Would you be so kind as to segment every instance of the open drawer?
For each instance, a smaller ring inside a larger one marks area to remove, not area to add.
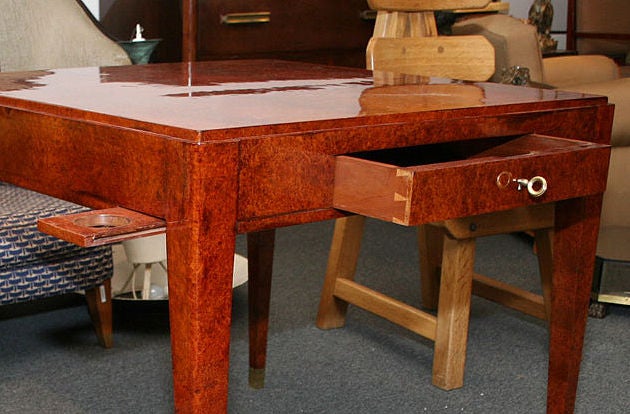
[[[413,225],[504,210],[539,203],[545,203],[604,192],[610,151],[609,146],[582,141],[531,134],[530,135],[446,143],[366,152],[337,156],[336,163],[333,206],[338,209],[404,225]]]

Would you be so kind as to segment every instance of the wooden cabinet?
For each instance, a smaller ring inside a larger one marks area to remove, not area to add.
[[[605,54],[623,61],[630,50],[630,3],[626,1],[612,0],[568,0],[567,33],[567,48],[576,50],[581,54]]]
[[[197,29],[195,52],[197,60],[202,60],[262,57],[267,58],[276,58],[361,67],[365,66],[365,48],[372,33],[375,13],[370,12],[366,0],[306,0],[289,2],[280,0],[198,0],[194,16]],[[127,39],[137,22],[145,27],[145,37],[164,39],[155,51],[155,61],[176,61],[182,58],[182,21],[181,0],[114,0],[101,13],[103,26],[108,33],[120,39]]]

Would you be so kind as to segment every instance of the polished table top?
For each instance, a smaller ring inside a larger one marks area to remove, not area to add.
[[[275,61],[226,61],[97,68],[61,69],[19,73],[0,73],[0,179],[95,208],[121,207],[164,219],[167,224],[170,311],[175,401],[177,412],[226,412],[234,242],[237,233],[264,232],[278,227],[340,217],[345,213],[333,208],[332,197],[336,156],[353,152],[536,133],[606,144],[610,139],[612,111],[605,98],[566,92],[483,83],[467,83],[369,72],[364,70]],[[591,163],[583,173],[592,175],[588,192],[562,164],[549,166],[569,184],[556,205],[556,220],[548,395],[549,412],[571,412],[575,398],[606,166]],[[452,205],[432,204],[436,219],[453,216]],[[545,201],[546,194],[536,202],[523,198],[524,205]]]
[[[563,102],[583,98],[583,94],[531,88],[520,88],[494,83],[467,83],[434,78],[417,85],[377,86],[370,71],[291,63],[279,61],[249,61],[246,67],[236,61],[225,61],[120,67],[59,69],[44,71],[26,72],[19,75],[5,74],[0,78],[0,102],[4,105],[33,109],[33,102],[42,103],[37,109],[58,113],[58,106],[69,108],[63,114],[89,119],[101,119],[108,114],[107,121],[113,125],[130,126],[161,133],[167,128],[169,134],[185,139],[217,140],[216,131],[223,131],[219,137],[229,139],[242,133],[245,127],[248,135],[255,134],[262,127],[283,125],[283,132],[307,130],[312,121],[333,121],[332,125],[341,126],[348,120],[395,113],[504,106],[512,104],[558,105]],[[191,137],[190,131],[202,133]],[[377,100],[378,105],[369,105]]]

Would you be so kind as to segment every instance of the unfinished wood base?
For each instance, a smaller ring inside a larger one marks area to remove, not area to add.
[[[554,204],[546,204],[527,207],[419,226],[418,237],[421,267],[422,297],[424,306],[431,309],[437,308],[437,317],[360,284],[354,281],[356,269],[365,222],[365,216],[351,216],[336,220],[326,276],[324,282],[316,324],[321,329],[337,328],[344,325],[348,305],[352,304],[377,315],[424,337],[434,341],[433,384],[448,391],[463,386],[471,299],[472,293],[541,319],[548,319],[552,268],[551,233],[554,222]],[[539,250],[539,263],[544,294],[547,300],[541,296],[488,277],[474,273],[475,242],[477,237],[507,233],[534,228]]]

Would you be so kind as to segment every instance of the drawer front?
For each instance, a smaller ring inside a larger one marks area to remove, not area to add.
[[[333,204],[335,208],[404,225],[413,225],[504,210],[539,203],[545,203],[604,192],[605,188],[610,148],[605,145],[534,135],[527,135],[478,151],[471,147],[462,156],[461,149],[456,150],[457,156],[451,161],[443,146],[435,151],[439,158],[438,162],[431,162],[430,156],[424,165],[402,166],[379,159],[380,154],[364,154],[356,156],[340,156],[336,158]],[[528,182],[519,179],[531,181],[531,194],[527,187]],[[416,147],[414,151],[422,151],[422,147]],[[390,150],[385,158],[393,156]],[[543,180],[547,187],[543,193]],[[396,157],[405,152],[403,148]],[[480,146],[486,145],[481,139]]]
[[[294,52],[333,49],[364,49],[373,31],[373,20],[366,17],[365,10],[369,9],[366,0],[325,1],[315,0],[292,2],[273,0],[265,0],[253,2],[241,0],[217,1],[204,0],[199,2],[199,18],[198,31],[199,41],[198,56],[260,55],[269,52]]]

